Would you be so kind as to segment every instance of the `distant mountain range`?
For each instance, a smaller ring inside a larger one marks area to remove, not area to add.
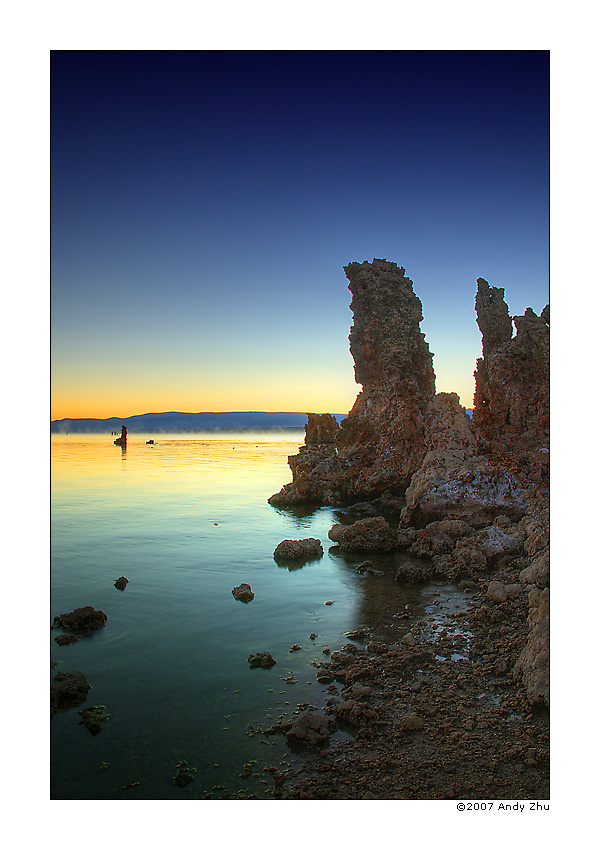
[[[105,419],[64,419],[51,421],[51,434],[110,434],[114,431],[120,431],[124,424],[130,434],[230,432],[257,431],[282,431],[302,429],[307,421],[307,413],[287,412],[232,412],[214,413],[210,412],[198,413],[165,412],[161,413],[149,413],[123,418],[113,417]],[[334,414],[338,422],[345,418],[348,414]]]

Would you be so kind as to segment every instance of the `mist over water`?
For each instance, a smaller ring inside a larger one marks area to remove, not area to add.
[[[282,736],[250,736],[251,726],[265,728],[290,715],[300,702],[321,705],[327,688],[317,683],[314,661],[324,661],[323,647],[335,649],[347,641],[344,632],[367,624],[373,611],[403,604],[408,599],[418,604],[419,591],[402,589],[394,581],[394,555],[372,558],[387,574],[380,578],[364,578],[353,569],[362,559],[329,554],[328,530],[339,518],[331,508],[294,512],[272,508],[266,500],[291,478],[287,460],[302,440],[301,434],[281,440],[245,434],[235,439],[206,439],[196,435],[165,437],[132,437],[124,450],[114,445],[111,437],[72,436],[52,438],[52,508],[51,617],[89,604],[107,613],[106,627],[68,646],[58,646],[53,639],[60,631],[51,630],[51,658],[59,663],[51,672],[82,671],[93,687],[84,705],[55,715],[51,722],[51,778],[53,799],[193,799],[232,791],[264,797],[271,778],[261,770],[264,765],[289,766],[297,761]],[[272,554],[280,540],[319,537],[325,550],[323,558],[298,568],[279,567]],[[79,708],[103,704],[111,718],[94,737],[79,723]],[[269,651],[278,662],[271,670],[250,669],[248,655],[260,651]],[[180,760],[197,769],[195,780],[183,789],[172,784]],[[230,591],[242,582],[250,584],[256,596],[248,605],[235,600]],[[254,760],[256,776],[239,778],[244,764]],[[124,592],[116,589],[113,583],[122,574],[130,580]],[[303,649],[289,652],[295,643]]]

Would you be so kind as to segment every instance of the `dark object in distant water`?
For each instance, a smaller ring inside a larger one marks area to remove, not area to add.
[[[95,610],[92,606],[86,606],[65,614],[56,616],[53,621],[52,628],[63,628],[72,631],[78,632],[95,630],[104,626],[107,620],[107,615],[103,612],[99,610]]]
[[[254,598],[254,592],[252,592],[250,584],[245,583],[241,583],[240,585],[233,588],[231,592],[235,599],[242,602],[246,603],[250,601]]]
[[[122,576],[115,581],[114,585],[118,590],[122,591],[126,588],[127,584],[129,581],[126,577]]]
[[[78,711],[82,718],[79,722],[79,725],[84,725],[89,732],[94,736],[100,733],[102,728],[101,723],[108,721],[109,715],[105,713],[105,706],[100,705],[98,706],[94,706]]]
[[[147,441],[146,444],[149,445],[154,445],[154,440],[150,439],[152,440]]]
[[[115,440],[114,444],[118,446],[127,446],[127,428],[123,424],[121,431],[121,437]]]
[[[197,772],[197,769],[188,767],[186,761],[182,759],[176,766],[178,769],[176,774],[173,778],[174,784],[180,787],[184,787],[194,780],[193,774]]]

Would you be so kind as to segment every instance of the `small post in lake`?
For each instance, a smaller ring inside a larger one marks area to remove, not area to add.
[[[115,440],[114,444],[118,446],[126,447],[127,443],[127,428],[123,424],[121,431],[121,437]]]

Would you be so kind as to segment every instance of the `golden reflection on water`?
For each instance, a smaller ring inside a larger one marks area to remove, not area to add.
[[[130,436],[126,447],[115,446],[111,437],[87,436],[83,435],[53,436],[51,442],[51,472],[53,492],[94,479],[96,485],[106,484],[119,473],[125,473],[136,481],[139,487],[157,485],[161,488],[169,488],[170,483],[176,481],[178,488],[194,487],[213,488],[220,492],[231,488],[264,487],[265,500],[290,480],[290,472],[287,462],[288,456],[296,453],[304,435],[299,432],[281,439],[261,434],[232,436],[227,439],[215,439],[197,435],[176,435],[160,437],[142,435]],[[148,439],[154,439],[154,444],[148,444]]]

